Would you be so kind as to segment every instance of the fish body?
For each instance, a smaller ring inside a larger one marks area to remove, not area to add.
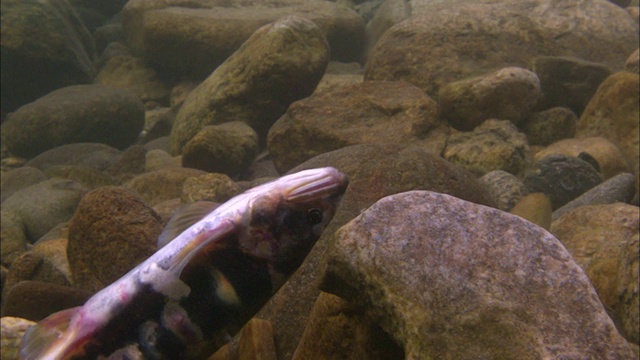
[[[348,183],[347,177],[332,167],[301,171],[251,189],[221,205],[167,243],[146,260],[109,286],[96,293],[82,306],[53,314],[28,330],[22,340],[20,355],[23,359],[68,359],[105,357],[134,343],[146,359],[164,359],[207,358],[260,309],[269,298],[300,265],[334,214]]]

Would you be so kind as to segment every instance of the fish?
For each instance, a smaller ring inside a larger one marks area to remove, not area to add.
[[[28,329],[22,339],[19,355],[23,359],[80,359],[105,358],[132,346],[147,359],[205,359],[226,342],[254,315],[301,264],[335,214],[348,185],[348,177],[331,166],[300,171],[248,190],[220,205],[211,203],[213,210],[187,228],[183,221],[175,221],[183,231],[173,239],[159,241],[160,248],[152,255],[113,283],[96,293],[81,306],[54,313]],[[195,208],[207,208],[207,204]]]

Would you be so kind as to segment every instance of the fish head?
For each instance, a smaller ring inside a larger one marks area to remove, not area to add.
[[[255,257],[268,260],[278,272],[288,276],[300,265],[333,217],[348,185],[348,178],[333,167],[327,167],[302,171],[284,177],[256,188],[256,193],[261,194],[252,199],[243,228],[238,239],[242,251]]]

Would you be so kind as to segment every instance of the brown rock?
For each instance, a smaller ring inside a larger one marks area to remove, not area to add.
[[[617,331],[584,272],[558,240],[538,226],[502,211],[471,203],[448,195],[427,191],[412,191],[383,198],[337,231],[332,238],[320,287],[366,309],[366,314],[402,345],[407,359],[475,359],[479,358],[496,359],[586,358],[618,359],[632,358],[634,354],[631,346]]]
[[[538,192],[529,194],[523,197],[510,212],[511,214],[519,216],[547,230],[549,230],[551,226],[552,216],[552,208],[550,199],[546,194]]]
[[[510,1],[452,1],[423,1],[424,5],[417,8],[418,1],[412,1],[412,17],[395,25],[384,33],[369,56],[365,69],[365,80],[405,80],[419,87],[429,95],[435,97],[441,87],[454,81],[476,76],[507,66],[529,67],[534,58],[543,55],[571,55],[585,60],[601,63],[613,69],[619,69],[626,59],[638,46],[638,35],[637,24],[625,10],[605,1],[540,0]]]
[[[283,114],[292,102],[310,95],[317,85],[329,61],[329,50],[327,42],[320,30],[314,23],[299,17],[286,17],[274,23],[260,28],[245,42],[243,46],[214,71],[207,79],[191,92],[184,102],[175,119],[170,137],[172,153],[180,155],[186,143],[198,133],[204,126],[233,121],[242,121],[251,126],[263,140],[269,128]]]
[[[183,184],[187,178],[203,175],[205,172],[200,170],[177,167],[178,168],[171,168],[149,172],[139,175],[127,182],[126,186],[135,191],[142,196],[145,202],[151,206],[154,206],[164,201],[170,200],[181,196]]]
[[[244,325],[241,332],[238,353],[238,360],[252,360],[256,359],[267,360],[277,360],[277,357],[274,342],[272,325],[269,321],[253,318]]]
[[[486,120],[492,118],[511,121],[517,126],[530,114],[540,95],[540,83],[536,74],[528,70],[516,67],[508,67],[476,77],[450,83],[443,87],[439,94],[439,101],[442,115],[456,129],[469,132]]]
[[[600,167],[600,171],[604,179],[608,179],[622,172],[629,172],[629,166],[626,161],[619,148],[609,140],[602,137],[590,137],[579,139],[564,139],[552,144],[536,153],[535,154],[533,160],[538,161],[548,156],[557,154],[578,157],[580,153],[587,153],[595,159]]]
[[[186,204],[202,200],[221,203],[226,201],[242,192],[242,188],[226,175],[222,174],[213,173],[211,174],[205,174],[198,176],[191,177],[185,180],[180,198],[183,204]]]
[[[112,56],[97,75],[94,81],[95,83],[128,90],[133,93],[144,102],[153,101],[168,103],[170,91],[167,85],[160,80],[155,70],[147,66],[142,59],[128,55]]]
[[[4,266],[10,267],[14,260],[28,250],[29,241],[25,233],[25,227],[20,218],[16,213],[2,209],[0,217],[0,244],[1,264]]]
[[[640,121],[640,77],[638,73],[620,72],[612,75],[603,82],[585,109],[577,125],[576,137],[583,138],[597,136],[603,137],[611,141],[619,147],[637,179],[639,175],[640,155]]]
[[[332,90],[317,94],[293,103],[285,114],[271,128],[267,137],[269,151],[278,170],[282,173],[303,162],[317,155],[351,145],[367,143],[385,143],[404,144],[421,141],[430,131],[442,124],[438,117],[438,105],[415,86],[402,82],[388,82],[368,81],[346,86],[338,87]]]
[[[0,319],[1,329],[1,335],[0,358],[9,360],[18,359],[19,351],[22,337],[29,327],[36,324],[33,322],[25,319],[10,317],[3,317]]]
[[[445,159],[479,176],[495,170],[502,170],[518,176],[525,168],[525,158],[528,148],[526,136],[518,130],[512,122],[505,120],[488,119],[471,132],[460,132],[452,134],[449,138],[443,153]]]
[[[552,223],[551,232],[559,239],[590,278],[603,304],[614,310],[613,319],[620,319],[619,329],[631,341],[638,344],[640,327],[638,311],[638,256],[637,247],[639,237],[638,230],[640,223],[640,210],[635,206],[618,203],[619,204],[586,206],[580,207],[568,212]]]
[[[222,173],[231,176],[236,176],[247,169],[258,153],[259,147],[258,135],[251,127],[242,122],[234,121],[213,126],[205,126],[186,144],[183,150],[182,165],[188,168],[194,168],[209,172]]]
[[[9,289],[3,300],[2,309],[2,316],[9,316],[18,317],[34,321],[39,321],[52,314],[59,311],[70,308],[83,305],[93,293],[72,287],[37,281],[21,281]]]
[[[400,347],[377,325],[366,318],[362,309],[358,309],[344,300],[332,294],[321,292],[310,315],[308,323],[299,345],[293,356],[292,360],[318,359],[405,359],[404,353]]]
[[[88,193],[82,200],[70,223],[68,252],[69,264],[77,287],[94,292],[112,283],[156,251],[156,241],[162,229],[161,219],[137,194],[123,187],[103,187]]]
[[[541,145],[546,146],[561,140],[574,137],[576,130],[576,124],[578,120],[576,116],[570,109],[561,107],[557,107],[532,114],[524,123],[522,126],[523,131],[527,136],[528,141],[530,145]]]
[[[634,73],[639,73],[640,71],[640,50],[636,49],[629,57],[625,63],[625,71],[631,72]]]

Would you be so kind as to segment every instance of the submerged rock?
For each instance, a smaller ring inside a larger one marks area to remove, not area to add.
[[[413,191],[383,198],[337,231],[332,238],[320,288],[366,308],[366,314],[402,345],[408,359],[451,358],[502,358],[525,359],[556,358],[590,358],[609,359],[630,358],[634,356],[631,346],[618,332],[608,316],[587,276],[559,241],[541,228],[510,214],[461,200],[448,195],[425,191]]]

